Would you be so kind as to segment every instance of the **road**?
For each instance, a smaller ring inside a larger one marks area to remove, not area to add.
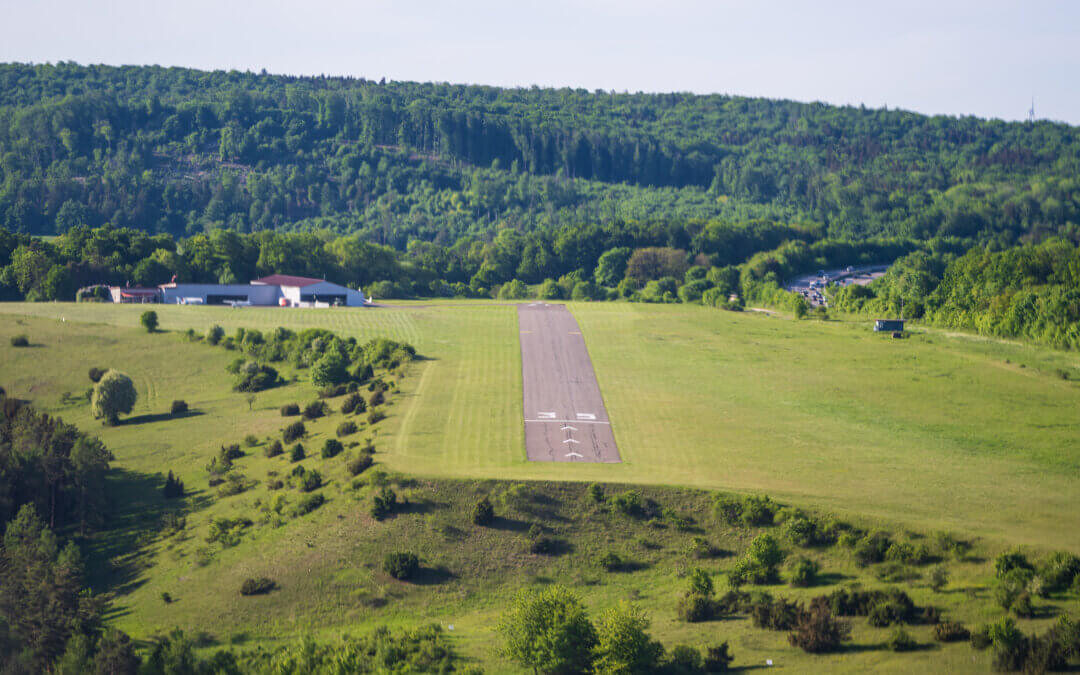
[[[812,306],[828,306],[823,291],[826,284],[854,285],[866,285],[884,275],[890,265],[884,264],[873,265],[821,271],[816,274],[802,276],[789,282],[785,286],[786,290],[804,295]]]
[[[518,313],[522,362],[525,439],[527,458],[531,461],[602,462],[613,463],[621,460],[587,349],[576,320],[565,306],[542,303],[518,304]]]

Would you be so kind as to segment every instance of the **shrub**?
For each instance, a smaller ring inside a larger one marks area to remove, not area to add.
[[[1012,609],[1022,595],[1027,595],[1027,588],[1033,577],[1033,572],[1029,569],[1021,567],[1013,567],[999,577],[998,583],[994,590],[995,599],[1004,610]],[[1030,595],[1027,599],[1027,607],[1021,607],[1021,610],[1026,610],[1030,605]]]
[[[721,550],[713,546],[704,536],[693,536],[687,548],[689,555],[697,559],[714,558],[721,554]]]
[[[891,542],[888,535],[879,532],[877,533],[869,534],[860,539],[855,547],[854,554],[856,562],[859,566],[865,566],[876,563],[882,562],[885,558],[886,551],[890,548]]]
[[[266,484],[267,485],[267,489],[272,491],[281,489],[285,486],[282,480],[274,478],[275,479],[269,479]]]
[[[800,648],[809,653],[825,653],[838,650],[843,642],[850,638],[851,627],[849,623],[833,616],[827,603],[815,601],[808,610],[799,617],[794,630],[789,636],[789,641],[792,645]]]
[[[333,458],[342,452],[344,448],[341,442],[335,439],[326,439],[321,450],[321,458],[326,459]]]
[[[676,609],[679,619],[686,622],[694,623],[707,621],[714,618],[714,603],[712,599],[702,594],[690,592],[686,594],[679,599]]]
[[[343,384],[324,387],[318,390],[317,394],[320,399],[334,398],[345,395],[348,390],[347,386]]]
[[[280,409],[280,415],[284,417],[291,416],[295,416],[300,414],[300,409],[298,404],[294,403],[284,404]]]
[[[683,673],[697,673],[702,672],[703,662],[700,652],[696,648],[686,645],[677,645],[671,649],[666,661],[666,672]]]
[[[803,612],[802,606],[796,602],[780,598],[773,599],[765,595],[751,607],[751,618],[755,627],[779,631],[791,630],[796,626]]]
[[[1066,590],[1080,574],[1080,558],[1067,552],[1059,551],[1050,554],[1038,567],[1038,576],[1043,580],[1045,591],[1052,592]]]
[[[106,425],[113,426],[119,423],[119,413],[131,413],[137,398],[137,393],[133,382],[129,377],[115,370],[109,370],[94,387],[91,400],[92,410],[95,418],[103,419]]]
[[[948,571],[942,566],[936,566],[931,570],[930,579],[930,586],[935,592],[939,592],[947,586],[949,579]]]
[[[303,411],[303,417],[308,420],[312,420],[320,418],[327,414],[328,410],[327,404],[319,399],[308,404]]]
[[[247,362],[240,370],[240,379],[234,386],[234,391],[255,393],[277,386],[281,381],[278,372],[272,367],[251,362]]]
[[[248,578],[242,584],[240,592],[242,596],[249,596],[269,593],[276,585],[274,581],[265,577],[259,578]]]
[[[386,573],[392,577],[399,580],[407,580],[413,578],[419,570],[419,560],[415,553],[401,552],[393,552],[386,555],[384,559],[383,568]]]
[[[902,652],[914,650],[917,646],[916,642],[906,630],[902,626],[898,625],[890,635],[886,643],[887,647],[894,652]]]
[[[184,486],[182,481],[175,477],[172,471],[170,470],[167,475],[165,484],[163,489],[164,497],[167,499],[179,498],[184,496]]]
[[[259,444],[259,440],[254,434],[247,434],[244,439],[244,444],[248,447],[255,447]]]
[[[369,407],[374,408],[380,405],[382,405],[385,401],[384,389],[376,389],[369,399],[368,403]]]
[[[315,510],[324,504],[326,500],[322,493],[311,493],[302,496],[295,506],[292,508],[291,513],[294,517],[299,517],[307,514]]]
[[[598,558],[599,565],[607,572],[613,572],[621,570],[625,564],[623,559],[616,553],[612,551],[608,551]]]
[[[150,310],[142,313],[140,317],[140,322],[147,332],[152,333],[158,328],[158,317],[156,311]]]
[[[397,497],[395,492],[388,487],[383,487],[378,494],[373,497],[373,501],[371,509],[371,515],[377,520],[381,520],[391,514],[395,510],[397,503]]]
[[[742,522],[749,526],[767,526],[773,524],[776,510],[776,504],[767,496],[749,496],[744,499],[741,517]]]
[[[374,425],[385,418],[385,414],[380,410],[371,410],[368,414],[367,421],[369,425]]]
[[[940,642],[947,642],[966,641],[970,638],[971,634],[962,624],[955,622],[942,622],[933,626],[932,633],[934,639]]]
[[[344,421],[337,427],[336,434],[339,437],[344,437],[356,433],[358,429],[357,425],[351,421]]]
[[[495,515],[493,504],[488,496],[485,496],[473,506],[471,517],[474,524],[481,526],[486,526],[490,524],[494,521]]]
[[[284,443],[290,443],[303,438],[306,434],[306,428],[303,421],[297,421],[285,427],[282,435]]]
[[[91,367],[88,372],[88,376],[92,383],[96,383],[100,381],[101,377],[106,373],[108,369],[104,369],[95,367]]]
[[[174,400],[171,404],[170,410],[170,414],[174,415],[181,414],[188,412],[189,408],[187,403],[183,400]]]
[[[264,447],[264,453],[266,457],[274,457],[283,453],[283,443],[279,440],[275,439]]]
[[[362,413],[366,411],[366,403],[360,394],[354,392],[345,398],[341,407],[341,411],[343,414]]]
[[[208,331],[206,337],[207,342],[212,345],[219,345],[225,334],[224,329],[218,325],[213,325]]]
[[[713,507],[713,511],[717,518],[726,524],[731,525],[736,525],[741,523],[741,519],[743,507],[741,501],[734,497],[726,495],[719,495],[714,498]]]
[[[709,673],[724,672],[728,670],[729,665],[734,658],[730,651],[728,642],[726,641],[716,646],[707,648],[706,655],[702,664],[705,671]]]
[[[531,541],[529,549],[531,553],[539,555],[555,555],[558,551],[560,547],[560,543],[557,539],[547,536],[539,536]]]
[[[795,562],[792,568],[789,582],[791,586],[800,587],[807,587],[815,584],[820,568],[819,563],[804,557],[800,557]]]
[[[605,501],[605,497],[603,489],[599,484],[593,483],[587,487],[587,495],[590,501],[596,504],[600,504]]]
[[[373,462],[373,459],[370,454],[362,453],[357,457],[349,461],[347,465],[347,469],[352,476],[356,476],[363,472],[372,466]]]
[[[305,450],[303,445],[297,442],[290,450],[290,462],[298,462],[306,458]]]
[[[1015,569],[1033,570],[1033,567],[1022,552],[1015,550],[1013,551],[1000,554],[995,561],[995,574],[1000,579],[1004,578],[1009,572]]]
[[[618,511],[625,515],[637,518],[645,516],[645,507],[644,502],[641,496],[638,492],[631,490],[615,496],[613,500],[613,504]]]
[[[310,471],[306,471],[299,476],[298,487],[302,492],[311,492],[321,487],[322,485],[322,481],[321,474],[315,470]]]

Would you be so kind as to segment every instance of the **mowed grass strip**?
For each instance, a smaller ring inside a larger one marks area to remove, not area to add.
[[[990,536],[1013,542],[1080,549],[1080,491],[1075,488],[1080,468],[1080,385],[1056,375],[1061,367],[1075,367],[1075,356],[1031,347],[919,334],[903,341],[871,333],[866,323],[798,322],[758,315],[717,312],[702,307],[579,303],[572,308],[583,329],[614,428],[630,479],[649,476],[675,483],[760,492],[826,508]]]

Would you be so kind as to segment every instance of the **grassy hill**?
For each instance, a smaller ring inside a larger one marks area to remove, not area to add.
[[[95,562],[93,585],[115,598],[112,622],[141,640],[180,626],[207,645],[265,646],[307,632],[329,636],[382,624],[453,623],[456,645],[490,672],[508,671],[510,665],[493,653],[493,624],[510,596],[519,586],[557,582],[573,586],[595,610],[629,597],[650,609],[653,634],[669,646],[731,640],[738,666],[773,661],[800,670],[828,663],[831,671],[986,670],[990,657],[963,644],[898,656],[881,648],[889,632],[855,620],[854,647],[825,661],[788,647],[785,635],[753,628],[746,617],[701,624],[676,622],[675,606],[686,572],[697,564],[718,575],[731,567],[735,556],[697,560],[687,553],[694,535],[738,556],[758,530],[726,525],[712,515],[707,488],[769,494],[786,503],[839,515],[867,529],[885,528],[903,540],[932,542],[941,529],[976,541],[976,552],[962,560],[944,559],[953,581],[943,594],[929,590],[924,566],[904,586],[919,605],[932,604],[968,625],[1000,617],[991,595],[993,555],[1019,542],[1036,550],[1080,550],[1075,458],[1070,449],[1080,388],[1057,371],[1076,372],[1075,356],[1039,348],[927,332],[902,341],[874,335],[861,324],[800,322],[691,306],[572,305],[588,344],[625,463],[605,467],[524,463],[516,315],[512,306],[474,302],[412,304],[377,310],[308,310],[157,307],[165,333],[150,335],[138,328],[139,307],[56,304],[0,304],[0,381],[7,391],[100,436],[117,457],[113,492],[116,514],[108,532],[87,542]],[[264,457],[263,449],[285,423],[277,408],[316,397],[305,371],[284,372],[298,381],[260,394],[250,409],[224,369],[237,354],[182,338],[188,327],[202,333],[212,324],[234,328],[324,327],[361,340],[381,335],[413,343],[421,356],[390,394],[389,418],[344,440],[374,439],[377,465],[355,482],[346,470],[349,453],[324,461],[316,450],[344,418],[339,412],[309,425],[307,468],[322,472],[327,504],[304,516],[288,515],[302,495],[295,489],[269,490],[269,481],[287,476],[294,464],[284,457]],[[61,394],[85,391],[89,366],[120,368],[134,378],[141,399],[126,424],[108,429],[91,419],[86,403],[61,404]],[[630,489],[696,521],[688,529],[636,520],[587,501],[585,483],[603,482],[609,495]],[[822,562],[825,584],[811,589],[768,588],[775,595],[808,598],[843,582],[882,586],[878,568],[860,568],[844,548],[788,548]],[[239,442],[250,433],[260,441],[236,464],[259,484],[237,496],[221,497],[207,487],[205,465],[222,444]],[[419,583],[398,583],[381,570],[382,557],[391,550],[412,550],[424,560]],[[215,518],[250,518],[235,547],[205,542]],[[409,505],[382,523],[370,517],[371,499],[387,484]],[[174,470],[195,493],[179,506],[160,499],[161,473]],[[495,528],[477,528],[468,519],[473,503],[491,493],[501,517]],[[1043,614],[1021,627],[1043,629],[1054,612],[1080,609],[1074,595],[1042,600]],[[563,555],[539,556],[528,552],[532,524],[562,542]],[[237,592],[243,579],[270,576],[280,587],[269,595],[246,599]],[[632,562],[633,571],[606,573],[596,561],[609,550]],[[185,399],[196,414],[178,419],[164,415],[173,399]],[[169,535],[160,525],[168,512],[187,517],[182,531]],[[10,335],[28,334],[32,348],[8,347]],[[914,626],[916,640],[929,645],[929,626]]]

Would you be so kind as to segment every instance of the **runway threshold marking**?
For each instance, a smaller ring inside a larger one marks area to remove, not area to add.
[[[588,421],[596,419],[596,415],[591,413],[576,413],[578,420]]]
[[[570,452],[565,454],[565,457],[576,457],[581,458],[585,457],[582,454],[574,452]]]
[[[570,443],[580,444],[580,441],[571,438],[563,440],[563,444]]]
[[[554,412],[538,412],[537,415],[538,418],[544,420],[554,420],[556,413]]]
[[[542,419],[528,419],[524,421],[527,423],[570,423],[595,424],[610,425],[611,422],[599,420],[594,421],[584,420],[552,419],[547,418]]]
[[[567,425],[562,427],[560,429],[565,431],[568,430],[577,431],[576,427],[571,426]]]

